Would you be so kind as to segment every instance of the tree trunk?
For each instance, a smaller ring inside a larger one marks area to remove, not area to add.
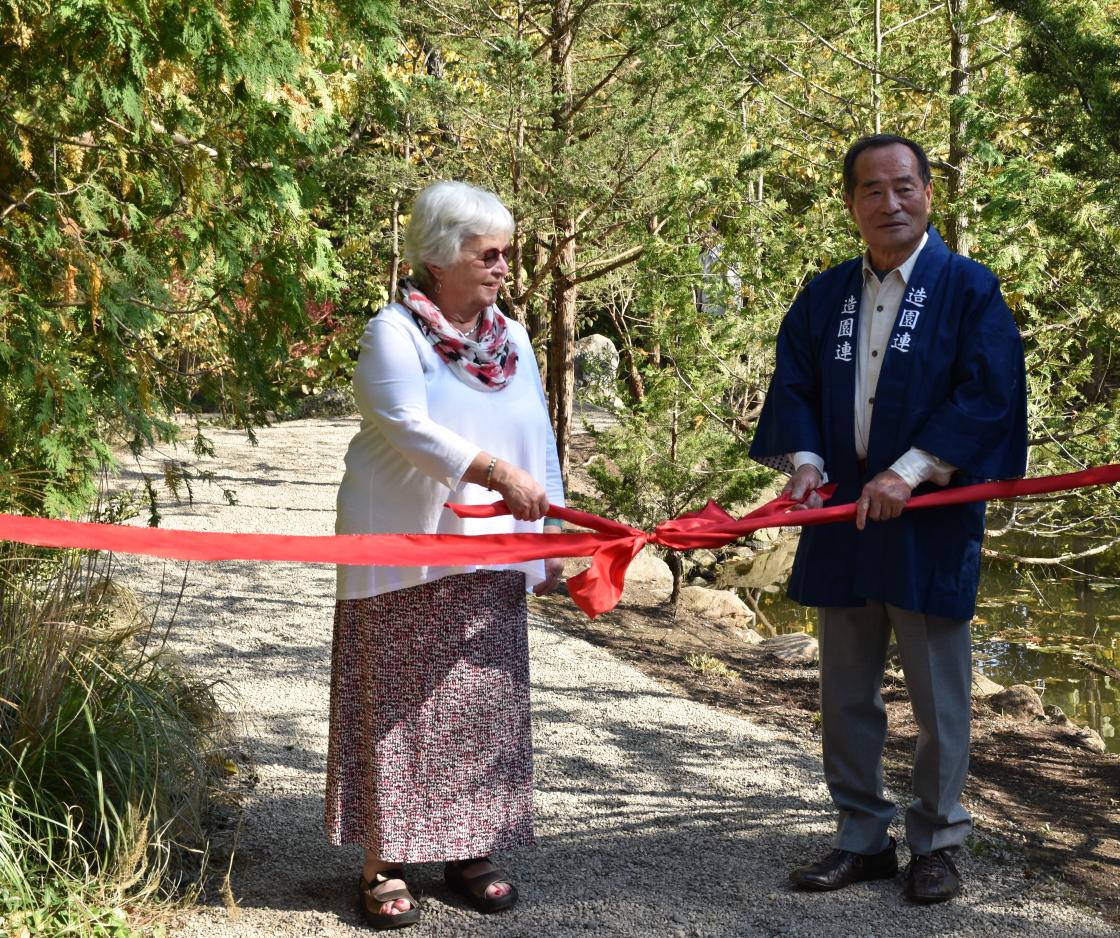
[[[881,133],[881,84],[882,48],[881,0],[875,0],[874,15],[874,28],[875,34],[873,88],[872,97],[872,103],[874,119],[874,134]]]
[[[680,553],[675,550],[668,550],[665,559],[673,577],[671,594],[669,598],[669,604],[674,607],[679,601],[683,580],[683,565]]]
[[[421,37],[421,49],[425,56],[425,69],[428,75],[442,83],[445,78],[445,70],[441,49],[425,37]],[[441,108],[437,117],[437,125],[441,133],[441,137],[444,144],[453,149],[458,148],[461,142],[459,135],[455,132],[454,127],[445,110]]]
[[[946,227],[946,239],[949,249],[967,257],[970,252],[969,219],[963,199],[971,157],[968,152],[966,102],[970,87],[970,56],[968,26],[969,0],[949,0],[947,5],[951,50],[951,64],[950,93],[948,198],[949,210]]]
[[[645,396],[644,382],[638,366],[637,355],[630,330],[625,318],[626,306],[619,310],[613,301],[606,304],[606,310],[622,343],[620,353],[626,369],[627,383],[633,398],[636,402],[641,402]]]
[[[574,349],[578,287],[570,280],[576,264],[575,220],[568,205],[561,198],[552,205],[554,236],[564,243],[558,262],[552,273],[552,288],[550,292],[550,339],[548,382],[550,413],[554,427],[561,471],[566,485],[569,472],[569,453],[574,390]],[[560,172],[564,171],[566,153],[573,139],[573,81],[571,51],[574,39],[571,15],[572,0],[553,0],[549,41],[553,100],[552,126],[557,154],[556,166]]]
[[[393,302],[396,298],[399,279],[401,257],[400,252],[400,233],[399,218],[401,205],[399,197],[394,197],[391,209],[392,213],[391,230],[392,244],[390,260],[390,267],[388,289],[388,302]]]
[[[670,549],[665,557],[673,577],[672,589],[669,601],[671,605],[675,607],[679,599],[683,578],[683,563],[679,552]],[[676,395],[680,391],[676,391],[674,396],[670,434],[669,463],[675,466],[678,461],[678,445],[680,429],[680,418],[679,399]],[[670,517],[675,517],[680,513],[682,506],[676,503],[676,494],[668,505]]]
[[[521,155],[525,149],[524,76],[519,66],[517,77],[519,89],[513,128],[516,144],[511,155],[510,170],[510,189],[515,211],[522,191],[522,176]],[[525,245],[523,230],[521,224],[517,222],[513,233],[509,263],[512,282],[511,297],[523,298],[525,285],[525,265],[524,261]],[[510,313],[517,321],[526,326],[532,339],[537,335],[528,319],[527,302],[510,302]],[[516,37],[519,42],[523,40],[523,5],[518,1]]]
[[[528,301],[526,306],[527,326],[530,336],[534,338],[543,337],[544,341],[536,343],[538,350],[537,356],[543,379],[547,388],[549,384],[549,364],[547,352],[548,332],[548,305],[541,301],[537,296]],[[549,251],[540,239],[536,238],[534,243],[535,263],[534,270],[538,270],[547,263]]]
[[[391,226],[392,236],[392,245],[390,263],[390,272],[388,288],[388,299],[390,303],[395,301],[400,278],[401,252],[400,238],[401,234],[399,220],[402,206],[399,191],[395,191],[393,200]],[[411,146],[410,142],[411,124],[411,114],[406,112],[404,119],[404,136],[403,159],[407,166],[411,160]]]
[[[568,280],[568,274],[575,266],[575,243],[573,238],[563,249],[560,262],[554,270],[550,295],[551,321],[548,378],[550,413],[553,422],[561,471],[566,485],[568,477],[570,462],[569,452],[574,395],[574,351],[576,324],[576,302],[579,288]],[[574,229],[574,220],[567,219],[557,223],[557,236],[566,237]]]

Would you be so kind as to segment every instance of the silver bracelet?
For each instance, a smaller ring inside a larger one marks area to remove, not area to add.
[[[491,484],[493,471],[496,465],[497,457],[491,457],[487,470],[486,475],[485,487],[489,490],[493,490]]]

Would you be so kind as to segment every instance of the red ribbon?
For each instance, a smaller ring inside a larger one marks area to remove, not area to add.
[[[703,509],[662,523],[650,533],[569,508],[550,508],[548,515],[609,535],[612,539],[593,553],[591,567],[568,580],[568,590],[576,604],[592,618],[615,607],[622,593],[626,568],[646,543],[679,550],[720,547],[761,528],[781,526],[805,526],[854,520],[856,512],[855,503],[791,511],[796,502],[787,496],[775,499],[737,520],[711,500]],[[1017,497],[1120,482],[1120,463],[1061,475],[985,483],[948,489],[909,499],[906,510]],[[460,517],[490,517],[508,513],[503,501],[490,505],[472,506],[450,505]],[[825,501],[832,495],[835,485],[825,486],[817,491]]]
[[[251,560],[399,566],[449,565],[453,566],[518,562],[546,558],[591,556],[591,567],[567,581],[574,602],[592,618],[613,608],[620,598],[628,565],[647,543],[678,550],[720,547],[763,527],[806,526],[854,519],[855,503],[793,511],[794,500],[780,496],[737,520],[712,501],[700,510],[661,523],[652,533],[575,509],[551,506],[547,515],[591,529],[591,533],[450,535],[390,534],[311,536],[201,532],[67,521],[0,514],[0,539],[44,547],[103,550],[184,560]],[[1062,475],[986,483],[943,490],[909,500],[906,510],[1046,493],[1120,482],[1120,463]],[[449,505],[461,518],[493,517],[509,513],[503,501],[488,505]],[[825,499],[833,493],[834,485],[817,490]]]

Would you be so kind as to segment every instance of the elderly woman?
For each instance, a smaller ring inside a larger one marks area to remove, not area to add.
[[[463,567],[338,567],[333,650],[326,825],[333,844],[360,843],[367,851],[360,881],[360,908],[371,927],[392,929],[417,921],[421,909],[405,883],[403,864],[443,860],[446,885],[484,913],[512,907],[517,891],[488,855],[533,843],[526,590],[541,594],[556,587],[563,563],[553,560],[515,564],[481,563]],[[557,531],[543,516],[550,502],[563,505],[562,480],[543,390],[529,338],[522,326],[502,315],[494,303],[506,273],[513,218],[495,195],[462,183],[441,181],[424,189],[416,200],[405,236],[405,255],[415,279],[402,282],[399,301],[386,306],[365,327],[354,382],[362,423],[349,447],[337,503],[337,533],[394,532],[461,534]],[[512,516],[464,521],[443,508],[445,502],[489,503],[501,496]]]

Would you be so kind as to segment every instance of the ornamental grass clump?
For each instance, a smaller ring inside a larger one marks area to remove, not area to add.
[[[152,924],[154,909],[191,889],[206,852],[205,821],[221,771],[228,731],[210,686],[188,678],[171,659],[151,621],[111,580],[111,559],[99,554],[56,553],[49,556],[12,545],[0,549],[0,934],[129,935],[138,924]]]

